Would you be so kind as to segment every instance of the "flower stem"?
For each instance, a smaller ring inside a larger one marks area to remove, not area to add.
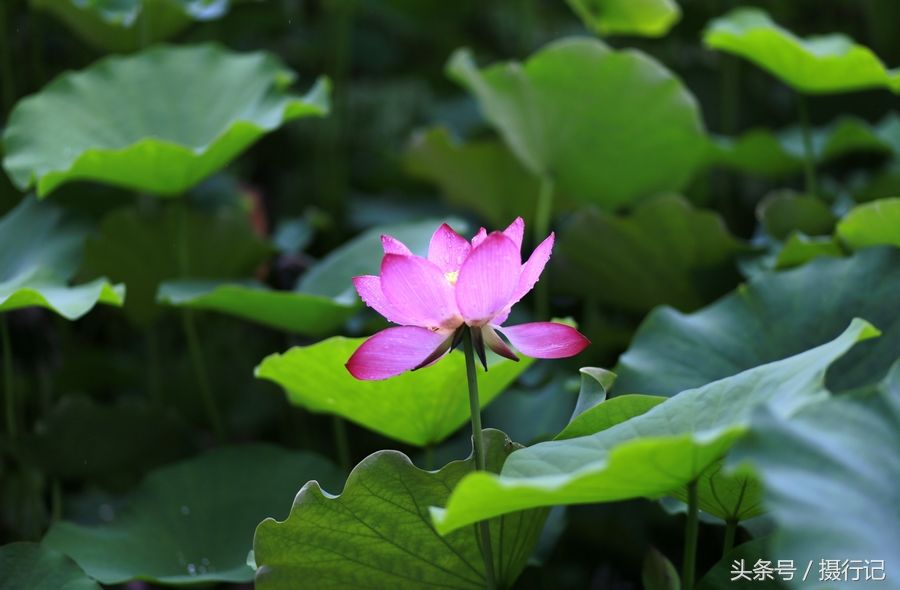
[[[694,584],[696,555],[698,535],[698,515],[699,509],[697,481],[695,480],[688,484],[688,505],[687,520],[685,530],[685,537],[684,560],[682,572],[682,590],[692,590]]]
[[[206,366],[199,340],[192,310],[185,309],[182,314],[183,326],[200,393],[208,415],[213,431],[221,443],[225,438],[225,431],[218,407],[210,385]]]
[[[473,445],[476,470],[485,471],[485,458],[478,389],[476,367],[472,337],[470,328],[464,328],[463,343],[466,361],[467,377],[469,395]],[[483,520],[477,524],[480,535],[480,545],[485,567],[486,589],[491,590],[496,589],[489,522]]]
[[[345,421],[342,417],[335,415],[332,418],[333,432],[339,463],[344,472],[349,472],[351,468],[351,457],[349,445],[349,440]]]
[[[535,245],[539,244],[550,232],[550,222],[552,214],[555,189],[555,183],[550,176],[544,174],[541,178],[535,217]],[[535,288],[537,317],[546,318],[549,311],[548,281],[539,281]]]
[[[17,436],[16,411],[16,404],[14,386],[11,345],[7,318],[5,314],[0,314],[0,339],[2,339],[2,347],[6,420],[7,431],[11,441],[15,440]]]
[[[811,127],[806,97],[798,93],[797,97],[799,117],[801,128],[804,150],[804,162],[805,192],[809,195],[814,196],[818,196],[818,191],[815,167],[815,158],[813,150]]]
[[[734,546],[738,521],[733,518],[729,518],[726,522],[726,526],[723,544],[723,557],[728,555],[730,553]]]

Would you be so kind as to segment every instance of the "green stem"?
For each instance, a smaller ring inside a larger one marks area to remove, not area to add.
[[[685,537],[684,560],[682,572],[682,590],[692,590],[695,578],[695,568],[698,534],[698,517],[699,507],[697,481],[695,480],[688,484],[688,505],[687,520],[685,530]]]
[[[814,196],[818,196],[818,189],[817,185],[815,157],[813,150],[812,135],[811,125],[806,97],[798,93],[797,97],[799,118],[801,127],[804,150],[804,162],[805,192],[809,195]]]
[[[550,223],[552,214],[555,189],[555,184],[551,177],[545,175],[541,177],[538,199],[535,214],[535,231],[534,236],[536,245],[546,238],[550,230]],[[547,319],[549,308],[548,281],[544,280],[537,283],[536,288],[536,309],[538,318]]]
[[[464,328],[463,342],[466,361],[467,377],[469,395],[473,445],[476,470],[485,471],[485,458],[478,388],[475,356],[471,332],[471,328]],[[485,573],[486,589],[491,590],[496,589],[489,522],[482,521],[477,524],[480,534],[480,545],[485,567]]]
[[[333,418],[333,431],[339,462],[344,472],[349,472],[351,468],[351,458],[348,433],[344,419],[336,415]]]
[[[163,400],[160,376],[159,348],[158,329],[154,324],[148,327],[145,335],[146,339],[147,353],[147,381],[149,397],[153,404],[159,408],[163,406]]]
[[[192,310],[184,309],[182,315],[184,331],[188,345],[195,376],[210,423],[217,438],[222,442],[225,438],[225,432],[220,412],[215,399],[208,377],[207,369],[200,344]]]
[[[16,403],[15,397],[13,373],[12,352],[7,318],[5,314],[0,314],[0,340],[2,340],[2,347],[3,363],[6,421],[7,431],[11,440],[15,440],[17,436]]]
[[[738,521],[732,518],[726,521],[726,525],[723,546],[723,557],[728,555],[731,551],[733,549],[735,540]]]

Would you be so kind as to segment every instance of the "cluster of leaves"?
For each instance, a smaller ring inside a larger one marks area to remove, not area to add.
[[[677,590],[676,562],[694,541],[680,539],[681,512],[701,511],[700,588],[725,588],[733,559],[880,559],[900,555],[896,498],[900,463],[900,117],[890,109],[900,86],[893,26],[900,11],[891,0],[821,10],[809,3],[728,9],[664,0],[580,0],[506,3],[339,0],[250,4],[225,0],[33,0],[0,4],[4,179],[0,184],[0,337],[4,426],[0,446],[0,590],[96,589],[135,582],[169,586],[254,584],[262,590],[302,588],[484,588],[493,574],[497,588],[570,588],[643,582],[648,589]],[[384,232],[424,254],[432,231],[444,220],[461,232],[504,226],[519,214],[540,237],[556,229],[557,245],[533,308],[574,317],[594,343],[575,363],[614,367],[612,372],[569,363],[491,358],[488,372],[479,375],[488,471],[473,473],[462,354],[385,382],[356,382],[343,364],[381,321],[357,299],[350,278],[378,272]],[[489,520],[494,567],[486,568],[474,522]]]

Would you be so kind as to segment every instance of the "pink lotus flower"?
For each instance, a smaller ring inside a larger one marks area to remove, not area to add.
[[[401,242],[390,236],[382,236],[384,251],[380,276],[360,276],[353,279],[354,285],[363,301],[397,326],[386,329],[367,339],[345,364],[352,375],[360,380],[380,380],[423,367],[437,361],[458,344],[466,327],[470,327],[475,348],[486,369],[484,345],[500,355],[518,362],[518,357],[499,334],[504,336],[514,348],[524,355],[539,358],[564,358],[580,353],[590,342],[576,330],[561,323],[539,322],[503,327],[511,308],[529,292],[537,282],[550,256],[554,241],[552,232],[522,265],[520,253],[524,230],[524,221],[518,217],[505,231],[488,234],[482,227],[470,243],[445,224],[439,227],[431,238],[427,259],[415,255]]]

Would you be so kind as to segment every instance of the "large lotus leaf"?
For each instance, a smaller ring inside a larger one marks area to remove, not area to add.
[[[221,18],[229,8],[230,0],[30,0],[33,6],[51,13],[64,22],[86,41],[100,48],[116,51],[132,51],[146,44],[163,40],[177,33],[194,21],[207,21]]]
[[[682,189],[705,154],[706,140],[696,100],[673,74],[645,54],[634,50],[614,51],[598,40],[571,37],[548,45],[524,63],[504,63],[479,70],[467,49],[455,52],[448,65],[449,73],[477,97],[485,117],[495,126],[511,149],[534,175],[553,178],[560,193],[610,210],[658,192]]]
[[[848,564],[852,578],[855,566],[863,567],[867,560],[882,560],[890,585],[896,586],[896,556],[900,554],[900,506],[897,501],[897,485],[900,477],[900,367],[898,363],[877,392],[834,397],[808,407],[788,419],[762,410],[754,419],[749,436],[736,449],[734,460],[750,464],[763,481],[765,488],[764,500],[778,526],[772,540],[772,554],[805,565],[812,559],[817,574],[820,559],[858,560]],[[819,580],[817,575],[803,583],[798,578],[793,583],[804,588],[831,588],[844,586]],[[874,588],[886,582],[869,581]],[[847,581],[847,587],[857,585]]]
[[[738,280],[731,263],[736,255],[748,247],[729,233],[723,221],[714,212],[695,209],[681,197],[666,195],[642,204],[632,214],[625,216],[588,209],[577,213],[570,224],[561,231],[556,252],[554,285],[566,291],[579,294],[589,293],[598,301],[626,310],[642,312],[665,302],[680,309],[695,309],[726,291]],[[722,274],[722,280],[714,280],[717,273]]]
[[[81,72],[64,74],[36,94],[20,101],[12,111],[3,135],[5,156],[2,164],[16,185],[24,190],[34,186],[42,197],[64,183],[78,180],[96,181],[161,195],[179,195],[224,166],[264,134],[293,119],[306,116],[324,116],[328,110],[328,83],[322,79],[303,97],[287,90],[295,76],[273,57],[264,53],[237,54],[211,44],[188,47],[155,47],[132,57],[107,57]]]
[[[101,590],[99,585],[86,575],[71,559],[60,553],[36,543],[18,542],[0,547],[0,590]]]
[[[473,141],[462,144],[456,143],[445,128],[434,128],[415,135],[410,144],[406,157],[407,168],[411,175],[430,181],[438,185],[449,202],[456,206],[475,211],[495,227],[504,227],[521,214],[528,222],[536,209],[539,189],[539,180],[528,172],[503,143],[495,139]]]
[[[444,536],[437,534],[430,521],[428,506],[444,503],[455,485],[473,470],[473,458],[450,463],[438,471],[424,471],[415,467],[406,455],[396,451],[378,451],[353,468],[340,496],[328,495],[316,481],[309,482],[298,494],[288,519],[282,522],[268,519],[259,525],[253,544],[258,571],[255,587],[260,590],[292,590],[313,579],[318,590],[365,588],[374,590],[451,588],[480,590],[485,587],[484,570],[476,528],[472,527]],[[509,588],[525,566],[538,540],[547,512],[537,509],[490,521],[495,576],[499,588]],[[484,431],[487,470],[498,472],[509,454],[519,447],[500,431],[489,429]]]
[[[777,272],[762,272],[736,291],[717,302],[692,314],[684,314],[667,307],[657,308],[643,321],[629,349],[619,358],[617,391],[669,395],[738,373],[743,370],[795,354],[833,338],[854,317],[863,317],[879,327],[884,334],[878,340],[861,345],[837,363],[828,375],[829,389],[840,391],[877,383],[900,353],[900,319],[895,301],[900,300],[900,249],[883,247],[865,249],[847,258],[819,258],[799,268]]]
[[[731,53],[749,60],[768,71],[799,92],[820,94],[843,92],[867,88],[884,87],[900,93],[900,72],[888,69],[871,50],[840,34],[832,34],[802,39],[776,24],[763,10],[756,8],[738,8],[710,22],[704,33],[704,43],[709,47]]]
[[[130,296],[124,310],[135,321],[147,323],[159,310],[155,302],[158,285],[162,281],[184,277],[213,279],[246,278],[270,254],[270,247],[255,234],[245,213],[228,209],[207,213],[168,207],[161,211],[144,211],[128,207],[113,211],[104,218],[97,236],[88,240],[85,253],[84,272],[89,275],[103,274],[124,282],[128,287]]]
[[[567,0],[570,6],[587,26],[602,35],[636,35],[650,37],[659,37],[665,35],[680,19],[681,11],[677,3],[672,0]]]
[[[380,273],[380,266],[383,255],[381,240],[382,234],[389,234],[404,242],[415,255],[426,256],[433,232],[444,222],[449,223],[457,232],[464,233],[468,230],[466,223],[456,219],[428,219],[423,221],[386,225],[372,228],[340,247],[334,250],[301,277],[296,286],[295,291],[328,297],[344,302],[357,302],[358,298],[352,285],[352,277],[360,275],[371,274],[376,275]]]
[[[126,504],[106,523],[88,526],[65,521],[54,523],[43,540],[44,545],[67,554],[90,575],[105,585],[138,579],[173,585],[218,582],[246,582],[252,580],[254,572],[247,564],[254,529],[263,518],[287,514],[290,497],[309,479],[320,479],[330,483],[340,481],[339,469],[315,454],[289,451],[268,445],[255,444],[220,449],[152,472],[127,500]]]
[[[259,283],[246,281],[238,282],[181,280],[162,283],[157,294],[157,301],[167,305],[220,312],[256,322],[278,329],[310,336],[321,336],[332,332],[338,328],[358,309],[356,305],[339,302],[324,296],[305,293],[273,290]]]
[[[82,254],[85,240],[91,228],[89,224],[68,214],[61,208],[48,203],[39,203],[32,198],[26,198],[15,208],[0,219],[0,312],[33,306],[45,307],[70,320],[79,318],[99,303],[122,306],[125,292],[124,286],[111,284],[103,278],[73,286],[68,283],[77,270]]]
[[[799,194],[789,190],[780,190],[767,195],[759,204],[757,208],[757,216],[762,226],[771,237],[780,240],[784,240],[793,232],[798,231],[806,235],[818,236],[830,234],[835,225],[836,218],[826,203],[815,196]]]
[[[425,446],[440,442],[469,420],[469,406],[465,375],[465,360],[462,353],[454,352],[434,365],[383,381],[360,381],[351,376],[345,367],[346,362],[365,339],[333,337],[313,345],[293,348],[282,354],[274,354],[264,359],[255,372],[257,377],[273,381],[285,389],[289,400],[312,411],[336,414],[391,438],[414,445]],[[524,357],[519,363],[492,357],[488,372],[478,374],[481,406],[486,406],[523,372],[533,361]]]
[[[713,164],[763,176],[778,177],[801,171],[805,164],[805,153],[802,131],[799,127],[790,127],[777,133],[764,129],[752,130],[736,138],[717,137],[710,140],[709,161]],[[863,120],[855,117],[844,117],[826,126],[812,130],[811,139],[813,159],[818,164],[823,164],[854,152],[869,152],[889,154],[900,154],[900,118],[892,112],[875,125],[871,125]]]
[[[445,533],[482,519],[534,507],[622,500],[637,497],[684,496],[687,483],[702,477],[707,470],[717,471],[720,460],[745,432],[755,409],[765,404],[779,415],[789,415],[801,407],[825,396],[824,377],[827,367],[860,340],[877,335],[877,330],[862,320],[854,320],[846,330],[833,341],[795,356],[751,369],[737,375],[683,392],[639,415],[589,436],[541,443],[514,453],[506,462],[500,476],[478,473],[467,476],[455,489],[444,509],[433,509],[436,528]],[[714,515],[729,519],[735,514],[750,516],[741,504],[739,484],[717,491],[730,496],[726,499],[713,493],[708,485],[699,485],[700,508]]]
[[[900,197],[875,201],[854,207],[838,224],[836,234],[843,244],[854,250],[879,245],[892,245],[900,248]]]

